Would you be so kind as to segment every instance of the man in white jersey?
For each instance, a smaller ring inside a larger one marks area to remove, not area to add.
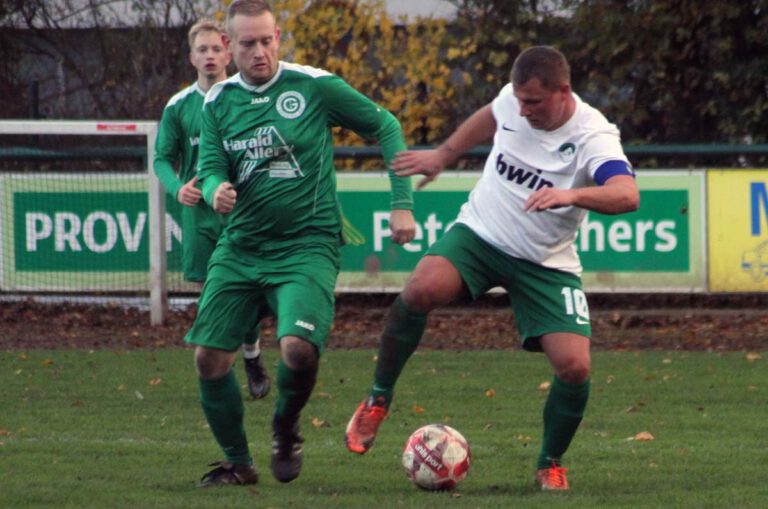
[[[186,281],[201,283],[206,279],[208,261],[226,221],[224,216],[217,213],[202,200],[202,193],[197,182],[197,165],[202,107],[205,94],[215,84],[227,78],[226,69],[231,60],[231,54],[227,47],[223,28],[211,19],[201,18],[188,31],[188,40],[190,48],[189,60],[197,72],[197,81],[173,96],[164,109],[156,139],[154,164],[155,172],[168,193],[182,205],[181,215],[183,236],[182,241],[182,268]],[[243,340],[242,347],[248,388],[252,398],[261,399],[268,394],[271,384],[260,355],[259,329],[258,324],[249,336]]]
[[[403,290],[391,308],[382,337],[372,389],[350,420],[345,438],[348,449],[360,455],[368,451],[392,400],[395,382],[423,334],[428,312],[465,295],[475,298],[494,287],[501,286],[508,292],[525,350],[545,352],[555,374],[545,407],[543,442],[537,462],[536,481],[543,490],[568,490],[568,484],[561,461],[581,421],[589,394],[590,355],[588,342],[591,334],[589,313],[580,278],[581,266],[574,244],[578,226],[588,210],[606,214],[619,214],[637,210],[639,194],[629,162],[622,151],[618,129],[571,91],[569,66],[564,56],[553,47],[539,46],[524,50],[514,62],[510,82],[491,103],[479,109],[435,150],[400,152],[393,165],[398,175],[425,174],[419,188],[436,178],[440,172],[471,148],[493,137],[493,147],[481,176],[453,226],[420,261]]]

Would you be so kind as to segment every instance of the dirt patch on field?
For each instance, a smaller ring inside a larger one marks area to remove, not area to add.
[[[714,296],[690,295],[601,295],[590,296],[594,348],[600,350],[623,349],[724,350],[768,350],[768,295],[759,294]],[[102,305],[65,303],[47,304],[28,299],[23,301],[0,301],[0,348],[10,350],[45,348],[162,348],[183,346],[182,339],[197,313],[195,305],[171,313],[165,325],[151,327],[148,312],[115,304]],[[444,349],[518,349],[519,340],[505,296],[489,295],[474,303],[461,303],[435,311],[430,316],[421,348]],[[329,344],[330,349],[376,347],[392,295],[346,295],[338,297],[336,317]],[[274,322],[268,318],[263,324],[265,348],[274,347]]]

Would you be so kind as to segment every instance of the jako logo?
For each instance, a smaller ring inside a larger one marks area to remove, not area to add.
[[[269,102],[270,101],[270,97],[266,96],[268,97],[260,97],[252,98],[251,101],[251,105],[260,104],[265,104]]]
[[[314,331],[316,327],[312,324],[301,320],[297,320],[294,324],[298,326],[306,329],[310,331]]]

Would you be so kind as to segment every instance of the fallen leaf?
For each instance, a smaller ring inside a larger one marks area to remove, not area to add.
[[[672,359],[668,358],[666,358],[662,360],[663,364],[671,364],[673,362]]]
[[[637,434],[633,437],[630,439],[637,441],[651,441],[655,439],[655,438],[651,433],[643,431]]]
[[[10,436],[11,433],[10,430],[2,428],[0,428],[0,436]]]
[[[538,387],[538,390],[542,391],[546,391],[550,389],[551,385],[551,383],[550,381],[547,381],[540,383]]]
[[[606,383],[608,384],[612,383],[615,379],[614,375],[608,375],[606,378]]]
[[[42,365],[47,366],[53,365],[55,362],[51,359],[46,359],[41,362]]]
[[[485,396],[489,398],[492,398],[496,396],[496,391],[492,388],[490,388],[485,391]]]
[[[74,407],[81,407],[84,405],[83,401],[79,400],[73,402],[71,406]]]
[[[750,352],[746,354],[746,360],[749,362],[753,362],[756,360],[761,359],[761,355],[759,353],[755,352]]]
[[[126,389],[126,386],[124,384],[120,384],[117,388],[117,390],[121,391]]]
[[[18,355],[18,360],[22,360],[20,361],[26,360],[28,359],[28,355],[24,352],[23,352]]]
[[[326,423],[327,422],[316,417],[312,417],[311,422],[312,426],[315,428],[327,427],[330,426]]]
[[[317,393],[317,397],[329,399],[332,399],[332,397],[329,393],[320,391],[322,392],[320,392]]]
[[[136,397],[140,400],[143,400],[144,398],[142,394],[137,390],[135,392]]]
[[[154,386],[155,386],[161,383],[162,381],[162,379],[158,377],[156,378],[154,378],[149,381],[149,385]]]
[[[415,414],[421,414],[425,412],[425,409],[422,407],[417,405],[413,405],[412,408],[412,412]]]

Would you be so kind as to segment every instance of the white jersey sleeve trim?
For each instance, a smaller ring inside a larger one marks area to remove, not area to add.
[[[237,83],[241,82],[239,73],[225,80],[219,82],[213,85],[205,96],[204,105],[215,100],[218,96],[228,84]]]
[[[281,60],[281,64],[284,69],[287,70],[307,75],[313,78],[327,77],[333,74],[323,69],[310,66],[293,63],[283,62]]]
[[[191,94],[196,92],[201,94],[203,94],[196,81],[195,83],[181,90],[172,96],[167,103],[165,108],[173,107],[172,106],[184,99]]]

